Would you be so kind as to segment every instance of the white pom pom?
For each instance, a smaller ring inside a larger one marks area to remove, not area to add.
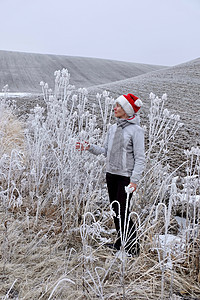
[[[137,107],[141,107],[143,104],[141,100],[139,99],[137,99],[134,103]]]

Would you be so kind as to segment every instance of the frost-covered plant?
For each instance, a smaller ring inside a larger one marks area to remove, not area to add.
[[[163,203],[159,203],[156,208],[156,217],[154,221],[155,222],[157,222],[158,218],[158,211],[160,207],[164,207],[164,220],[165,224],[164,241],[163,245],[161,248],[157,247],[156,249],[158,253],[158,256],[161,270],[162,274],[161,287],[161,299],[163,299],[164,292],[165,272],[168,269],[172,270],[173,266],[171,254],[172,254],[172,248],[167,245],[168,233],[168,231],[170,223],[172,209],[174,197],[174,193],[176,190],[175,180],[172,180],[171,189],[171,191],[169,199],[168,207]],[[159,235],[158,238],[159,240]]]
[[[91,245],[90,244],[89,240],[92,239],[92,240],[96,238],[96,236],[100,236],[100,233],[101,227],[98,221],[97,223],[92,213],[85,213],[83,223],[80,228],[80,232],[81,236],[83,249],[82,254],[82,258],[83,273],[82,277],[83,283],[83,290],[85,294],[88,289],[88,288],[93,290],[97,297],[100,297],[100,299],[104,299],[103,294],[103,290],[102,283],[100,277],[98,273],[98,268],[95,268],[95,274],[93,274],[93,269],[92,265],[96,259],[94,255],[94,252]],[[86,221],[90,215],[92,222],[90,221],[88,225]],[[91,286],[90,281],[91,280],[93,284]],[[97,281],[96,282],[95,277],[97,277]]]
[[[94,143],[103,141],[94,111],[94,106],[89,104],[87,96],[89,94],[85,88],[76,90],[69,83],[70,76],[67,70],[55,71],[55,91],[49,90],[48,85],[42,82],[40,84],[43,90],[46,109],[37,106],[32,111],[27,121],[26,139],[29,156],[28,158],[30,170],[27,174],[31,201],[36,207],[36,221],[39,213],[49,202],[56,207],[60,207],[62,219],[62,224],[63,230],[66,225],[66,218],[77,226],[80,222],[83,214],[93,208],[94,203],[93,199],[101,197],[101,189],[97,188],[102,185],[102,169],[104,165],[104,160],[101,156],[95,160],[87,153],[80,153],[74,149],[77,141]],[[111,120],[108,111],[111,113],[113,103],[107,92],[97,96],[105,101],[105,112],[102,117],[106,125],[105,119]]]
[[[6,103],[5,98],[2,98],[0,104],[0,181],[1,185],[0,190],[0,194],[4,204],[5,209],[12,207],[18,206],[19,207],[22,203],[22,192],[21,179],[23,182],[23,174],[25,167],[26,161],[25,156],[24,133],[23,129],[23,125],[14,115],[11,107]]]
[[[112,117],[113,114],[112,114],[114,103],[114,99],[110,98],[109,96],[109,92],[105,91],[104,91],[102,95],[101,94],[97,93],[96,97],[99,105],[101,118],[103,122],[102,133],[102,138],[104,141],[105,137],[105,136],[110,125]],[[103,101],[103,106],[102,104],[102,100],[101,102],[102,97],[103,95],[104,100]]]
[[[2,103],[2,100],[6,101],[8,97],[9,87],[7,83],[2,89],[2,92],[4,93],[3,100],[2,98],[1,101]]]
[[[187,176],[183,180],[183,186],[182,190],[178,191],[177,183],[180,178],[177,176],[172,178],[171,187],[168,204],[159,203],[156,208],[156,216],[154,223],[158,222],[158,211],[162,206],[164,209],[164,218],[165,230],[164,235],[159,235],[158,231],[156,235],[158,243],[156,248],[162,273],[162,279],[161,294],[163,299],[164,292],[165,272],[168,270],[173,270],[182,263],[189,264],[193,274],[198,278],[199,270],[199,256],[200,236],[199,201],[200,183],[199,179],[200,161],[200,149],[194,147],[190,150],[185,151],[187,158],[187,165],[186,170]],[[177,236],[173,236],[168,233],[172,216],[172,211],[173,211],[179,214],[181,213],[182,221],[179,227],[179,231]]]
[[[186,176],[182,180],[182,188],[177,188],[176,199],[176,209],[181,216],[186,218],[185,225],[182,229],[182,233],[184,237],[185,243],[185,254],[187,258],[187,262],[191,267],[196,277],[199,273],[198,259],[199,260],[200,234],[200,149],[197,147],[192,147],[191,150],[186,150],[185,153],[187,159],[186,170]]]
[[[165,103],[167,100],[167,94],[163,94],[162,98],[157,97],[152,93],[150,93],[150,97],[151,103],[149,115],[149,124],[148,145],[148,149],[146,155],[148,161],[150,158],[156,159],[160,158],[165,157],[168,152],[168,147],[169,141],[174,139],[178,129],[184,125],[180,121],[180,116],[178,115],[171,114],[168,109],[165,108]]]
[[[115,214],[113,207],[117,205],[118,209],[119,215],[115,217],[119,218],[119,234],[121,242],[121,246],[120,249],[116,255],[116,258],[120,260],[120,266],[121,264],[120,273],[120,283],[121,281],[123,299],[126,299],[125,276],[126,276],[127,258],[131,257],[131,253],[139,254],[138,230],[141,228],[140,219],[139,215],[135,212],[133,211],[129,213],[128,208],[129,210],[128,205],[130,197],[130,195],[133,191],[133,187],[132,189],[129,185],[124,189],[127,194],[124,221],[123,227],[122,228],[120,203],[117,201],[113,201],[110,206],[111,211]],[[135,219],[135,216],[137,221],[133,223],[133,219]],[[132,229],[131,227],[131,223],[133,227]],[[129,254],[127,250],[127,249],[129,249]]]
[[[171,114],[168,109],[165,108],[165,103],[167,99],[167,95],[165,94],[160,98],[156,96],[152,93],[150,93],[150,98],[151,104],[149,114],[149,118],[148,133],[146,130],[146,166],[145,170],[144,175],[140,183],[141,189],[140,187],[141,198],[140,205],[139,209],[142,209],[144,214],[148,214],[153,204],[164,201],[169,189],[170,182],[174,174],[175,170],[172,170],[172,167],[168,164],[167,159],[167,154],[168,156],[170,142],[175,139],[177,132],[183,125],[180,121],[180,116],[178,115]],[[147,206],[147,202],[149,205]]]

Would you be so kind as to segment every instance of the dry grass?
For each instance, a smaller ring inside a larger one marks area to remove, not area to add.
[[[23,127],[23,123],[18,120],[11,112],[2,105],[1,107],[0,114],[0,154],[1,156],[5,153],[10,155],[13,149],[17,149],[24,152],[24,138]]]
[[[0,237],[1,241],[1,283],[0,294],[3,298],[14,283],[9,295],[10,299],[15,295],[22,299],[48,299],[56,284],[60,282],[53,295],[53,299],[99,299],[93,290],[89,287],[89,283],[94,288],[94,280],[98,282],[95,267],[103,268],[99,272],[100,279],[107,272],[103,285],[104,299],[122,299],[122,287],[121,283],[122,271],[122,262],[116,258],[116,253],[104,246],[100,246],[98,241],[87,241],[90,245],[94,262],[86,262],[82,257],[82,244],[79,229],[72,229],[61,233],[61,226],[58,221],[60,213],[58,207],[55,207],[54,215],[50,219],[48,215],[42,215],[35,226],[34,214],[27,219],[26,206],[19,209],[11,210],[5,213],[1,205],[1,233]],[[143,246],[139,257],[129,258],[126,261],[125,283],[126,299],[159,299],[161,294],[161,281],[162,275],[161,268],[156,251],[150,251],[148,245],[152,242],[147,236],[143,242]],[[186,299],[197,299],[200,295],[200,280],[198,270],[192,270],[189,261],[189,257],[179,262],[174,256],[174,266],[173,270],[166,270],[165,274],[164,293],[164,299],[169,299],[172,294],[190,297]],[[86,272],[89,266],[92,277]],[[87,282],[83,281],[83,273]],[[73,283],[69,282],[70,279]]]

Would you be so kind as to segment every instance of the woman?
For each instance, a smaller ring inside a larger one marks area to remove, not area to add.
[[[117,239],[113,247],[118,250],[120,250],[122,242],[121,238],[126,234],[125,250],[131,254],[138,254],[139,250],[139,245],[136,239],[136,232],[135,227],[130,217],[129,225],[127,222],[129,215],[129,207],[132,194],[130,194],[127,205],[128,205],[127,214],[126,210],[127,195],[125,189],[127,185],[135,191],[144,169],[145,162],[144,147],[144,130],[140,127],[139,116],[136,114],[142,105],[142,101],[132,94],[122,95],[117,98],[114,110],[115,117],[117,118],[117,122],[110,127],[103,147],[91,144],[86,145],[78,142],[75,149],[86,150],[96,155],[103,154],[106,156],[106,179],[110,201],[111,202],[115,213],[114,221],[117,232]],[[126,214],[127,215],[126,222],[125,219]],[[120,204],[116,203],[117,200]]]

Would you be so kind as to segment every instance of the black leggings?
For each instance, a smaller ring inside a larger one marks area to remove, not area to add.
[[[111,204],[115,200],[119,202],[120,206],[121,217],[121,221],[122,237],[124,233],[124,225],[126,208],[127,194],[125,191],[125,186],[128,186],[130,182],[130,178],[128,177],[113,174],[107,173],[106,174],[106,179],[110,201]],[[128,226],[127,235],[127,239],[128,237],[125,247],[127,251],[131,250],[136,249],[136,230],[131,217]],[[117,236],[118,238],[115,244],[116,249],[120,249],[121,244],[120,231],[120,224],[118,204],[117,203],[113,203],[112,208],[114,209],[116,216],[114,216],[114,221],[117,232]],[[127,218],[126,222],[128,221],[130,201],[132,194],[130,194],[129,197],[128,201]]]

